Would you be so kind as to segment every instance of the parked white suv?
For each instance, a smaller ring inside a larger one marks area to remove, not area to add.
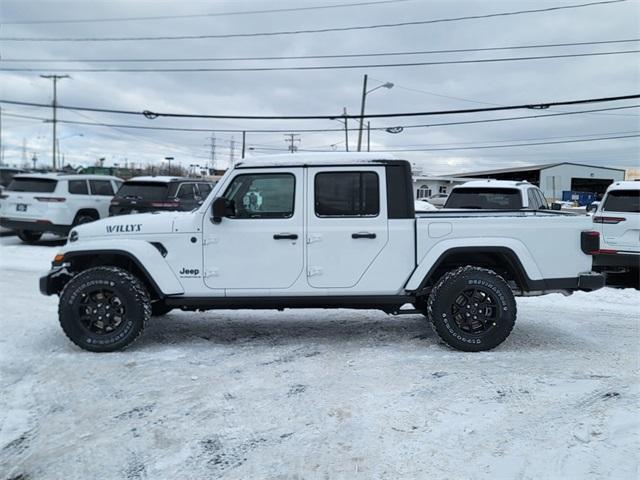
[[[594,257],[594,266],[600,270],[623,269],[639,271],[640,267],[640,181],[622,181],[614,183],[608,188],[593,217],[593,222],[600,234],[601,242],[600,249]]]
[[[26,243],[37,242],[45,232],[66,235],[74,226],[107,217],[110,201],[123,181],[116,177],[99,175],[51,174],[20,174],[15,176],[5,191],[0,206],[0,226],[17,231],[19,238]]]
[[[537,186],[525,181],[480,180],[467,182],[452,189],[444,206],[445,209],[468,209],[491,210],[535,210],[548,209],[549,205],[541,190]]]

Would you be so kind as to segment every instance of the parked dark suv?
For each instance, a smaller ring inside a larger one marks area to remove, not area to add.
[[[112,200],[109,209],[110,216],[157,211],[189,211],[197,208],[208,195],[213,187],[214,183],[203,180],[180,177],[158,176],[148,176],[146,177],[135,177],[123,183]]]

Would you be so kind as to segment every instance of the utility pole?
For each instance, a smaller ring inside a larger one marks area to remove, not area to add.
[[[71,77],[68,75],[40,75],[41,78],[50,79],[53,81],[53,100],[52,104],[53,112],[53,117],[52,121],[53,127],[52,150],[52,165],[54,172],[57,168],[56,155],[56,146],[57,108],[57,80]]]
[[[235,141],[234,136],[232,136],[230,142],[230,167],[234,167],[233,166],[235,162]]]
[[[343,107],[344,124],[345,130],[345,142],[346,152],[349,152],[349,148],[348,129],[348,124],[347,111],[346,107]]]
[[[215,159],[216,141],[215,132],[212,132],[211,134],[209,146],[210,148],[210,167],[208,168],[215,170]]]
[[[357,150],[359,153],[361,150],[362,139],[363,125],[364,117],[365,105],[367,90],[368,75],[365,73],[363,83],[362,98],[361,105],[360,120],[358,137]]]
[[[300,134],[291,133],[289,134],[285,134],[285,142],[289,143],[288,149],[290,153],[294,153],[299,149],[295,145],[296,142],[301,143]]]
[[[22,141],[21,160],[21,164],[24,166],[28,166],[27,151],[26,137],[25,139],[24,136]]]
[[[370,121],[368,121],[367,124],[367,152],[370,152]]]
[[[34,151],[32,158],[33,166],[33,170],[36,170],[37,156],[35,152]]]
[[[246,131],[243,131],[242,134],[242,149],[241,158],[243,159],[245,158],[246,140]]]

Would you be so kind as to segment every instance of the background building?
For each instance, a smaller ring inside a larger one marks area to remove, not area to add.
[[[427,198],[435,194],[442,193],[448,194],[453,187],[471,180],[475,180],[475,178],[469,178],[449,176],[433,176],[417,175],[413,177],[414,199],[418,199]]]

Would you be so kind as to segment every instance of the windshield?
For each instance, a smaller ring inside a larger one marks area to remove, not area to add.
[[[166,199],[168,195],[168,183],[152,182],[146,182],[130,181],[123,184],[116,194],[116,197],[121,198],[125,198],[154,201]]]
[[[54,191],[57,184],[57,180],[49,179],[21,177],[23,178],[14,178],[7,188],[9,191],[24,192],[46,193],[50,193]]]
[[[445,208],[472,209],[499,209],[503,210],[518,209],[522,209],[522,204],[520,191],[516,189],[494,188],[456,188],[450,194],[445,204]]]
[[[606,211],[619,212],[640,213],[640,190],[619,190],[615,191],[610,191],[607,196],[603,210]]]

